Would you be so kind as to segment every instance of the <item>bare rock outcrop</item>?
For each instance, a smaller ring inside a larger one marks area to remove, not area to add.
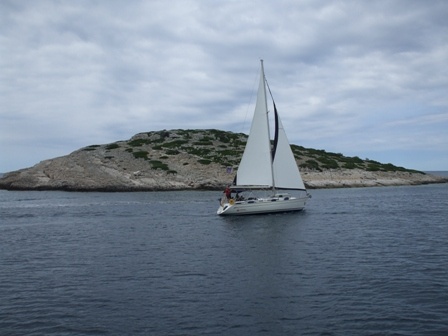
[[[438,183],[447,183],[448,179],[441,177],[428,174],[417,173],[402,171],[387,172],[381,171],[369,171],[358,169],[330,169],[319,172],[303,172],[302,175],[304,180],[308,188],[333,188],[356,187],[400,186],[401,185],[416,185]]]

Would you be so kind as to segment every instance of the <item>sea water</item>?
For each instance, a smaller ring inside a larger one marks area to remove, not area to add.
[[[448,335],[448,184],[419,186],[316,190],[311,190],[312,197],[304,212],[240,217],[220,217],[216,214],[222,192],[186,192],[90,193],[0,191],[0,335],[407,335]]]

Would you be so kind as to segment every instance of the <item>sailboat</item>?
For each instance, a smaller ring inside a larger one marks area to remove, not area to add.
[[[249,135],[233,184],[228,186],[225,193],[221,199],[217,214],[222,216],[227,215],[236,215],[259,214],[295,211],[303,210],[310,196],[307,192],[284,129],[277,111],[274,101],[272,97],[274,112],[274,134],[273,143],[271,145],[266,88],[266,80],[264,71],[263,60],[261,60],[261,71],[256,104]],[[288,193],[294,191],[294,195]]]

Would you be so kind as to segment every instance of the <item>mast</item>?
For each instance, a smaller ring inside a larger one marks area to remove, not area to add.
[[[268,115],[269,113],[267,104],[266,85],[266,76],[265,78],[263,59],[260,60],[261,64],[261,74],[263,78],[263,84],[264,82],[263,88],[265,109],[266,113],[266,117],[268,130],[267,129],[269,145],[271,150],[270,161],[271,167],[272,187],[273,192],[275,193],[275,185],[274,170],[273,166],[272,147],[270,141],[271,138],[270,135],[269,119]]]

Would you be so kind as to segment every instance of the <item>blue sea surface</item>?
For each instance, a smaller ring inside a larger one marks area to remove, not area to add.
[[[25,192],[0,191],[0,335],[397,335],[448,335],[448,184],[421,186],[311,190],[312,198],[304,212],[240,217],[218,217],[216,213],[221,191],[111,193]]]
[[[444,177],[448,177],[448,171],[428,171],[424,172],[426,173],[437,176]]]

